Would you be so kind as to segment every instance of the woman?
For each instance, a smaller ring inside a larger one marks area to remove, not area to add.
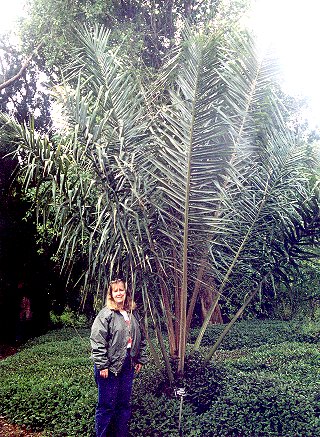
[[[118,437],[123,437],[127,436],[129,418],[131,413],[130,402],[134,372],[134,370],[138,373],[147,361],[145,346],[135,310],[135,304],[128,294],[124,280],[116,279],[110,283],[107,295],[107,304],[98,314],[93,324],[90,337],[95,374],[95,378],[98,388],[98,400],[95,417],[97,437],[105,437],[111,420],[115,429],[112,435]]]

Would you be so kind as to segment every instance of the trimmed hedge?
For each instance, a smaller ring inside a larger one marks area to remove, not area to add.
[[[233,361],[226,362],[227,377],[223,380],[225,384],[223,395],[218,399],[213,400],[210,410],[203,415],[199,424],[193,427],[198,429],[199,434],[193,434],[190,429],[190,435],[213,436],[278,436],[311,436],[320,435],[320,421],[319,408],[320,388],[319,384],[320,368],[320,352],[317,346],[298,343],[284,343],[277,346],[261,347],[251,354]],[[212,422],[208,427],[211,416]]]
[[[29,342],[23,350],[17,354],[8,358],[0,363],[1,386],[0,391],[0,403],[2,407],[2,414],[14,423],[23,424],[34,430],[50,429],[49,436],[71,436],[75,435],[88,436],[92,434],[96,391],[92,374],[92,365],[89,359],[88,338],[88,329],[84,339],[80,338],[73,329],[58,330]]]
[[[275,334],[270,335],[270,322],[266,323],[264,345],[250,350],[243,340],[245,354],[227,358],[230,354],[220,355],[218,360],[205,366],[201,355],[188,355],[186,362],[186,396],[183,401],[182,428],[185,436],[214,437],[220,436],[235,437],[275,436],[283,437],[320,435],[320,357],[319,344],[283,341],[288,324],[272,322]],[[14,423],[26,425],[35,430],[45,430],[47,436],[78,436],[89,437],[93,435],[94,421],[94,409],[97,396],[89,353],[88,330],[80,331],[82,339],[72,328],[52,332],[28,343],[22,351],[0,362],[0,395],[1,413]],[[178,425],[180,398],[175,396],[167,383],[164,373],[150,363],[135,379],[133,398],[133,416],[131,422],[131,437],[178,437]],[[259,342],[263,339],[263,322],[256,324],[242,322],[228,338],[238,338],[243,327],[243,338],[256,327],[261,333]],[[277,334],[280,344],[268,344],[271,338],[274,342]],[[309,326],[306,330],[314,332],[317,328]],[[301,325],[301,333],[305,328]]]
[[[298,320],[290,321],[269,320],[265,321],[259,320],[251,320],[249,321],[241,321],[235,324],[232,329],[223,340],[221,347],[226,350],[232,350],[244,348],[255,348],[265,344],[274,345],[289,341],[295,342],[320,343],[320,320],[317,322],[303,322]],[[201,346],[210,346],[214,344],[226,325],[210,325],[207,329],[202,340]],[[196,328],[191,331],[189,338],[190,343],[194,343],[199,333],[199,329]]]

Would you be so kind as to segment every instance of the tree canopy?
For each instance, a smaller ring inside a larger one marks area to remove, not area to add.
[[[50,0],[28,0],[28,19],[24,20],[21,31],[25,49],[29,52],[34,49],[29,45],[34,41],[43,41],[42,47],[39,52],[38,63],[50,73],[54,72],[59,75],[59,69],[69,61],[72,49],[77,39],[76,34],[77,29],[83,25],[91,27],[98,23],[113,31],[108,44],[115,46],[122,42],[122,51],[126,51],[135,67],[145,71],[149,69],[153,70],[159,68],[163,61],[165,55],[174,44],[174,40],[181,26],[181,22],[185,20],[192,24],[201,26],[212,21],[218,13],[219,19],[231,23],[238,19],[244,12],[248,5],[248,0],[243,0],[224,4],[221,0],[171,0],[157,1],[125,0],[121,1],[107,0],[80,0],[76,1]]]

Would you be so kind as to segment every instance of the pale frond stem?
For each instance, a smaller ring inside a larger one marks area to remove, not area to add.
[[[248,116],[251,107],[253,102],[253,98],[257,87],[258,81],[258,77],[259,77],[262,66],[262,60],[261,60],[258,67],[254,78],[252,82],[251,87],[246,106],[243,119],[239,130],[238,136],[239,140],[241,139]],[[236,150],[230,161],[231,165],[233,163],[236,152]]]
[[[176,345],[176,339],[173,321],[172,315],[172,311],[170,303],[168,291],[165,282],[165,280],[161,275],[160,280],[160,287],[162,300],[164,305],[166,318],[167,322],[168,340],[169,340],[170,353],[172,356],[176,355],[177,346]],[[162,273],[162,269],[160,268],[159,261],[156,261],[157,265],[157,269],[158,275]]]
[[[165,365],[170,384],[173,384],[174,380],[174,378],[171,366],[164,343],[162,334],[161,330],[158,325],[157,318],[157,314],[154,314],[154,312],[150,301],[150,297],[148,292],[143,293],[146,297],[149,310],[156,332],[161,352],[165,362]],[[159,361],[157,357],[156,362]],[[154,349],[155,354],[156,354],[155,350]],[[153,344],[152,347],[154,350],[153,346]]]
[[[219,288],[219,294],[220,296],[225,287],[227,283],[235,265],[242,251],[245,246],[254,227],[259,217],[263,207],[265,204],[267,196],[267,191],[269,186],[270,176],[269,174],[266,184],[263,196],[258,210],[256,214],[241,243],[226,274],[220,287]]]
[[[209,311],[210,315],[210,317],[208,317],[209,313],[207,316],[205,320],[205,321],[208,320],[208,321],[203,331],[203,334],[201,335],[200,335],[202,331],[203,327],[203,324],[202,326],[199,334],[195,342],[193,347],[193,351],[198,351],[205,331],[208,325],[209,321],[219,302],[219,301],[221,294],[218,292],[211,307]]]
[[[266,182],[263,196],[260,205],[256,214],[243,239],[237,251],[219,288],[216,299],[209,310],[202,325],[198,336],[196,340],[195,344],[198,348],[202,340],[204,334],[208,326],[213,313],[223,292],[225,287],[242,251],[245,246],[254,227],[266,202],[270,179],[270,173]]]
[[[262,60],[261,60],[258,67],[254,78],[251,85],[250,90],[245,109],[244,113],[237,137],[236,143],[240,143],[242,136],[244,132],[246,121],[247,121],[249,112],[252,105],[254,96],[257,86],[258,82],[258,78],[262,67]],[[238,152],[236,144],[234,146],[234,150],[231,157],[229,161],[229,165],[232,166],[236,157]],[[231,178],[225,178],[223,185],[223,189],[226,190],[230,182]],[[219,205],[214,215],[216,217],[220,217],[220,208]],[[220,205],[221,207],[221,202]]]
[[[196,98],[198,90],[200,67],[202,64],[202,59],[201,59],[198,66],[194,92],[193,95],[191,124],[189,138],[188,168],[186,178],[186,194],[185,198],[184,221],[183,251],[182,268],[182,281],[180,305],[180,326],[179,349],[179,359],[178,372],[183,375],[184,367],[186,348],[186,342],[187,338],[186,333],[187,300],[188,280],[188,248],[189,226],[189,203],[191,187],[191,157],[193,142],[196,106]]]
[[[158,315],[155,309],[153,312],[152,307],[150,302],[149,295],[148,297],[149,307],[150,313],[152,317],[158,340],[159,344],[165,363],[166,370],[171,384],[174,382],[174,378],[171,366],[169,359],[164,342],[162,333],[157,318],[158,320]],[[154,313],[155,310],[155,315]]]
[[[162,368],[162,366],[158,355],[151,339],[148,331],[145,325],[142,329],[144,329],[144,334],[149,346],[150,352],[155,363],[158,369],[161,370]]]
[[[162,366],[160,361],[159,356],[150,337],[149,333],[148,324],[148,308],[151,315],[152,320],[153,319],[153,315],[151,311],[151,306],[148,294],[147,288],[145,282],[142,286],[142,295],[144,307],[144,322],[142,326],[143,331],[148,343],[150,350],[151,354],[158,369],[161,370]],[[146,302],[147,299],[147,304]]]
[[[149,241],[151,251],[155,254],[155,260],[161,294],[162,299],[164,307],[167,324],[168,337],[169,341],[170,353],[174,356],[176,353],[176,339],[175,332],[172,315],[172,311],[169,297],[167,288],[165,282],[165,277],[164,279],[165,272],[164,272],[160,263],[152,240]]]
[[[166,370],[169,378],[170,383],[173,384],[174,380],[174,377],[172,371],[170,362],[166,349],[164,342],[162,333],[158,323],[156,323],[155,327],[157,335],[157,336],[161,350],[165,363]]]
[[[175,327],[176,351],[177,350],[178,350],[179,341],[180,337],[180,313],[176,309],[180,308],[179,307],[180,302],[181,298],[181,284],[179,278],[178,266],[177,261],[177,252],[175,247],[174,246],[172,250],[173,252],[173,267],[174,287],[175,293],[174,291],[175,311],[175,323],[174,321]]]
[[[208,353],[205,358],[205,362],[209,362],[216,351],[219,347],[225,337],[229,332],[238,319],[239,319],[247,307],[251,302],[253,299],[261,289],[262,285],[266,280],[270,273],[267,273],[259,283],[252,293],[251,293],[246,297],[244,302],[230,322],[228,324],[220,335],[215,343]]]

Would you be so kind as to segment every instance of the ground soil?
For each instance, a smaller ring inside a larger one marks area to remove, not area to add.
[[[42,436],[42,433],[35,433],[22,427],[19,427],[15,425],[8,423],[4,418],[0,416],[0,436],[3,437],[38,437]]]
[[[16,353],[17,351],[17,347],[11,345],[5,344],[0,344],[0,360],[5,358]]]

